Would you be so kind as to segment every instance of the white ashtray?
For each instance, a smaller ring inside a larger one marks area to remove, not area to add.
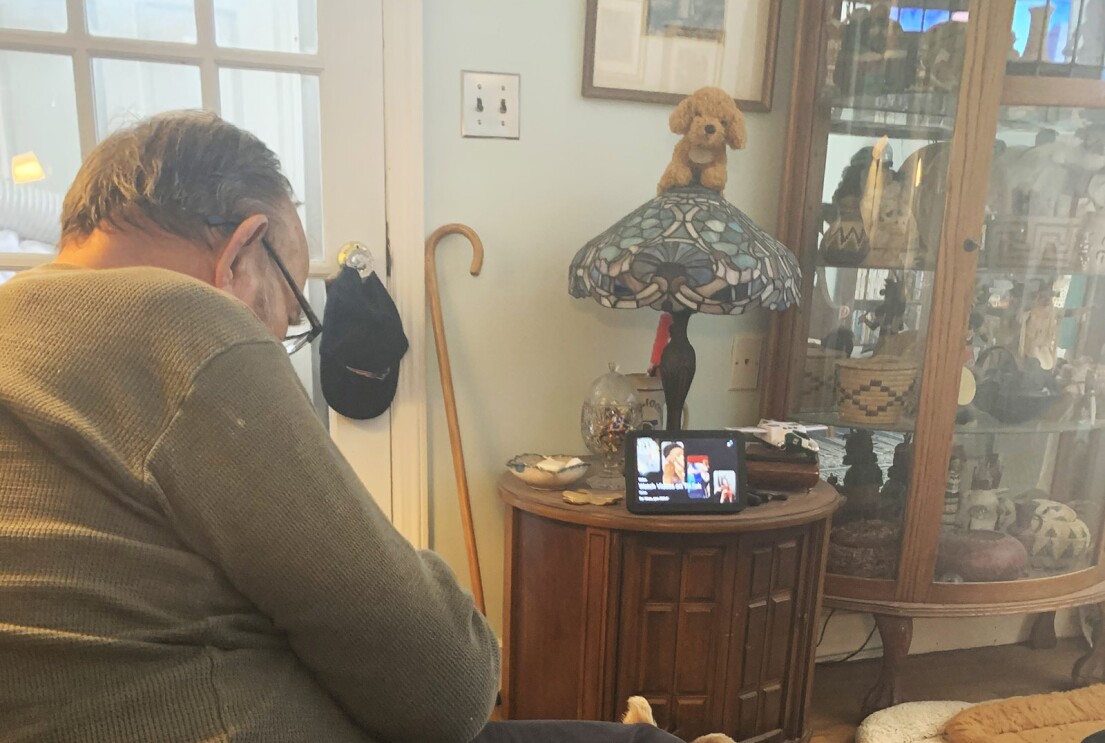
[[[507,469],[522,481],[537,489],[560,490],[567,488],[582,479],[591,466],[577,457],[569,455],[548,455],[528,453],[516,456],[506,463]]]

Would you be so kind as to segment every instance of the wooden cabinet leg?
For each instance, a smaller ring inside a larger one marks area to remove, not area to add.
[[[1105,682],[1105,621],[1098,621],[1094,628],[1093,635],[1093,646],[1090,651],[1076,661],[1072,672],[1072,676],[1075,683],[1081,685]],[[1100,604],[1101,617],[1105,619],[1105,604]]]
[[[1030,648],[1034,650],[1054,649],[1057,645],[1057,639],[1055,628],[1056,612],[1043,612],[1037,615],[1031,631],[1028,643]]]
[[[901,673],[912,641],[913,629],[913,618],[875,614],[874,618],[883,644],[883,661],[879,680],[869,692],[864,701],[863,708],[865,715],[901,703],[900,681]]]

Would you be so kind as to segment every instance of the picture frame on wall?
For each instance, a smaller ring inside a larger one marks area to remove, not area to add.
[[[739,107],[747,111],[770,111],[772,103],[781,0],[588,0],[585,36],[582,92],[583,96],[673,104],[702,86],[715,86],[731,92]]]

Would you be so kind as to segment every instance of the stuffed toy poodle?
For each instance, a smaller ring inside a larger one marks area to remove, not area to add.
[[[665,171],[658,185],[658,194],[675,187],[682,187],[696,184],[720,192],[725,188],[727,177],[727,146],[736,149],[744,149],[746,142],[746,130],[743,116],[730,95],[717,87],[704,87],[684,99],[670,116],[669,123],[672,132],[684,136],[675,147],[671,162]]]

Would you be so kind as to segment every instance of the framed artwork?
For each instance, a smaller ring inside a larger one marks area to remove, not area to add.
[[[588,0],[584,55],[583,96],[674,104],[702,86],[717,86],[730,92],[744,111],[769,111],[772,104],[776,50],[781,0]]]

